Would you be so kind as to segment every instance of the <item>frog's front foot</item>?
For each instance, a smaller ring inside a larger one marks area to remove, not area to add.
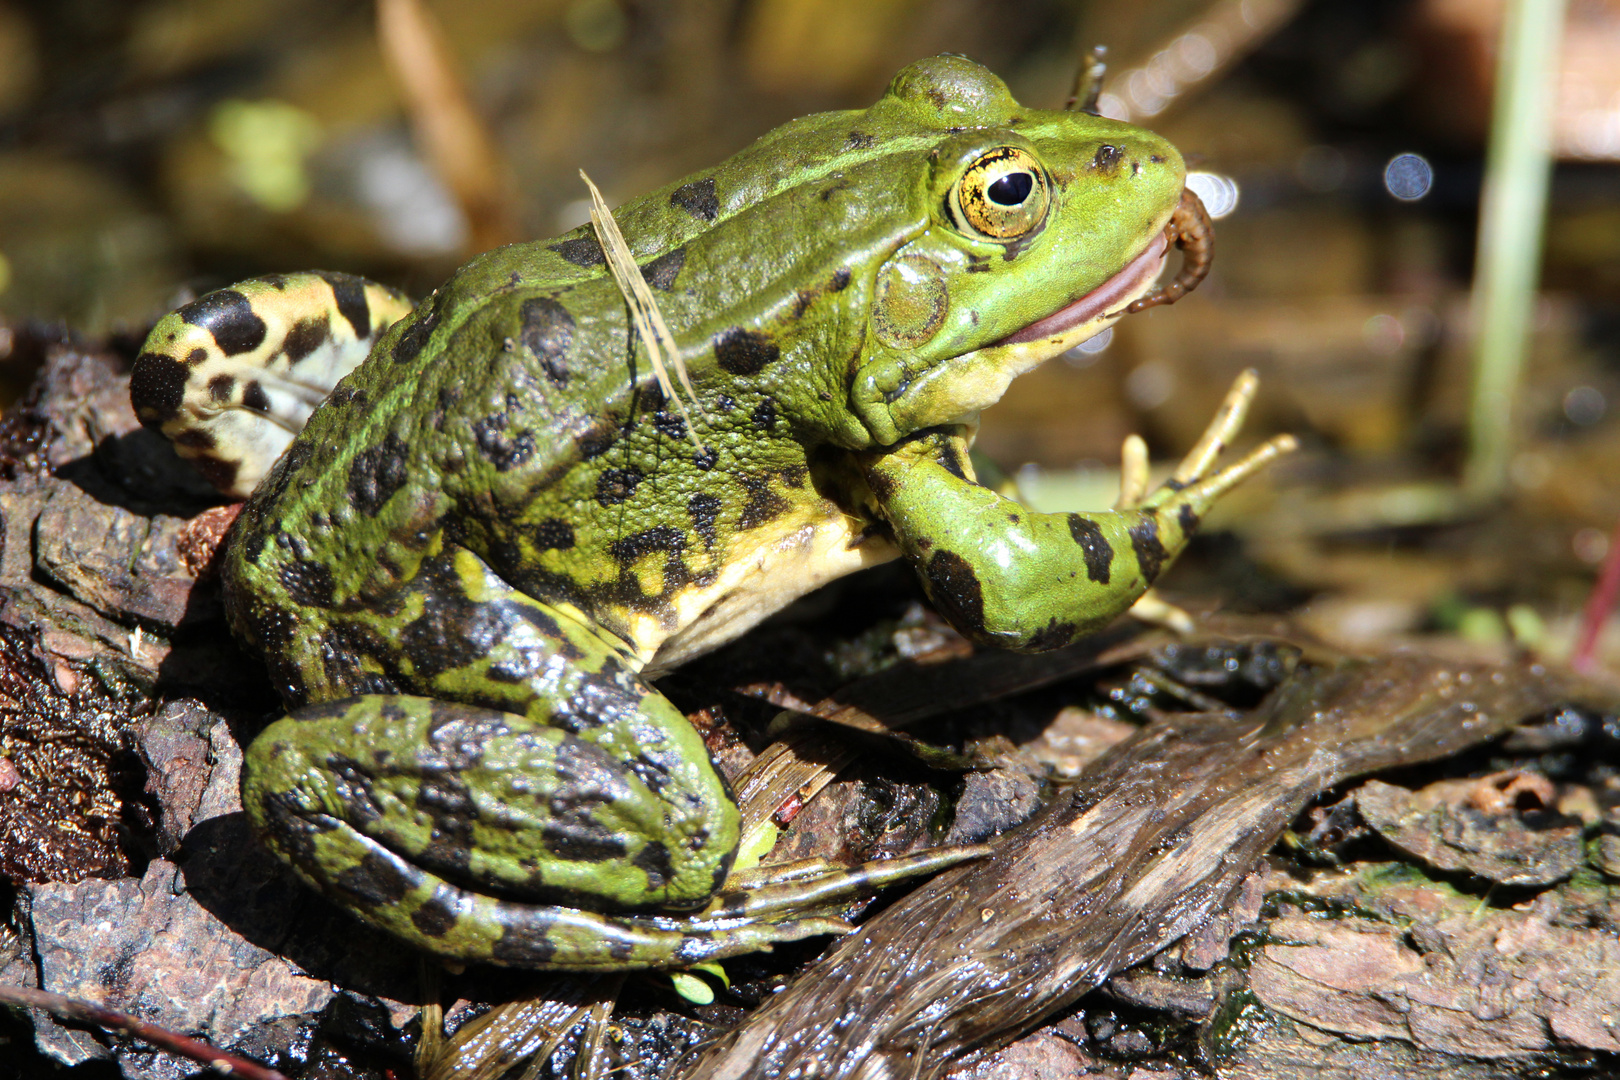
[[[1258,387],[1257,374],[1249,368],[1234,383],[1215,418],[1157,495],[1166,503],[1188,487],[1206,479],[1206,473],[1241,426]],[[1148,504],[1149,466],[1147,446],[1139,436],[1133,434],[1126,439],[1122,449],[1121,492],[1115,508],[1130,509]],[[1280,435],[1266,442],[1233,465],[1207,478],[1211,485],[1208,501],[1227,491],[1274,459],[1297,448],[1297,441],[1293,435]],[[1188,613],[1149,589],[1131,607],[1130,614],[1139,620],[1184,634],[1192,632],[1195,622]]]
[[[1234,382],[1217,413],[1195,446],[1186,454],[1171,477],[1151,495],[1147,495],[1148,465],[1145,444],[1136,436],[1128,437],[1122,457],[1121,495],[1117,509],[1157,509],[1191,507],[1199,513],[1218,498],[1275,459],[1296,449],[1299,443],[1292,434],[1275,435],[1235,463],[1211,473],[1214,464],[1243,425],[1259,385],[1257,371],[1248,368]]]
[[[896,544],[918,571],[931,601],[950,623],[974,641],[1025,651],[1059,648],[1093,632],[1135,604],[1186,545],[1204,513],[1225,492],[1296,444],[1291,435],[1275,437],[1227,468],[1214,465],[1242,423],[1258,383],[1252,370],[1240,376],[1210,427],[1166,482],[1148,492],[1146,449],[1137,438],[1127,442],[1120,505],[1098,513],[1042,514],[974,483],[961,467],[966,455],[966,431],[952,426],[925,430],[893,446],[868,453],[862,461],[877,510],[891,525]]]

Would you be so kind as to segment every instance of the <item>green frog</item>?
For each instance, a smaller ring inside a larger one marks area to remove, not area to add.
[[[1180,550],[1213,500],[1286,445],[1279,441],[1219,472],[1212,463],[1241,420],[1253,380],[1244,383],[1175,478],[1110,513],[1042,514],[976,483],[968,453],[978,418],[1016,376],[1093,335],[1149,296],[1170,244],[1197,232],[1177,225],[1185,169],[1176,149],[1150,132],[1082,112],[1024,108],[992,73],[964,58],[943,55],[905,68],[871,109],[815,115],[784,125],[727,161],[619,207],[614,216],[669,327],[694,396],[685,409],[662,391],[593,228],[481,254],[417,307],[378,284],[330,272],[263,277],[202,297],[159,322],[136,365],[131,396],[144,422],[161,428],[225,491],[249,496],[222,556],[225,599],[232,630],[264,658],[289,711],[249,747],[242,796],[256,833],[301,876],[368,921],[440,957],[540,968],[599,970],[696,964],[845,926],[820,914],[826,902],[922,866],[801,869],[728,881],[740,838],[737,806],[696,730],[647,680],[729,640],[820,584],[898,557],[912,564],[937,609],[973,642],[1027,651],[1062,647],[1127,610]]]

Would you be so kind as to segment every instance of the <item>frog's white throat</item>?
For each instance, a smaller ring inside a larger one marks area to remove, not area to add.
[[[1164,268],[1168,247],[1167,237],[1161,231],[1144,250],[1103,283],[1057,311],[992,344],[961,355],[933,368],[909,387],[906,393],[888,407],[890,415],[899,431],[917,430],[940,422],[945,417],[970,417],[999,400],[1012,380],[1089,339],[1118,320],[1131,302],[1148,292]]]

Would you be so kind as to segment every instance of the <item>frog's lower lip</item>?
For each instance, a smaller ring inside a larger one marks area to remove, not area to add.
[[[1018,344],[1056,336],[1125,305],[1131,297],[1158,274],[1169,244],[1164,233],[1160,232],[1146,249],[1098,287],[1052,314],[1036,321],[996,343],[998,345]]]

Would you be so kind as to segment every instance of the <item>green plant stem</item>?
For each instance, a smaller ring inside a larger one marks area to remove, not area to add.
[[[1551,115],[1566,0],[1508,0],[1504,14],[1491,135],[1482,198],[1473,303],[1477,339],[1470,423],[1470,455],[1464,479],[1468,495],[1485,500],[1497,498],[1504,492],[1514,441],[1513,409],[1526,356],[1541,259],[1541,243],[1551,164]]]

